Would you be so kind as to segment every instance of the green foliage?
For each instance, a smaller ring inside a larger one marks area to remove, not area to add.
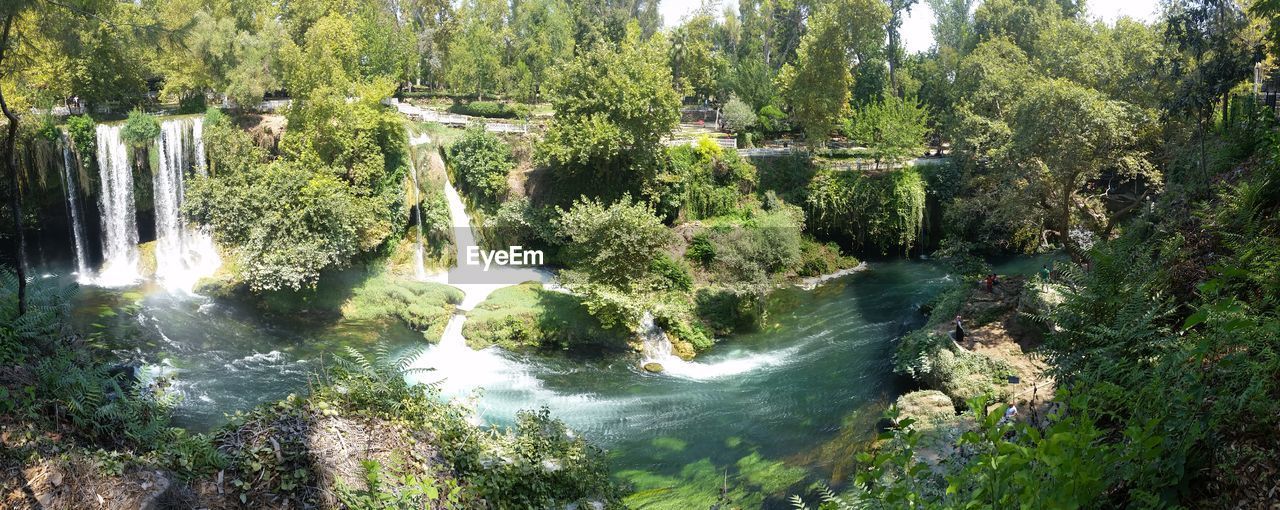
[[[440,487],[434,477],[407,473],[397,465],[386,466],[375,460],[365,460],[360,463],[364,473],[365,487],[360,489],[348,487],[340,481],[337,490],[337,499],[347,507],[359,510],[391,510],[409,508],[421,508],[436,504],[448,507],[460,507],[463,503],[463,487],[457,485],[456,481],[448,478],[446,487]]]
[[[895,96],[890,96],[877,102],[873,102],[862,106],[857,109],[845,127],[846,136],[874,151],[874,158],[877,163],[883,161],[896,162],[912,158],[923,153],[926,133],[928,133],[927,114],[924,108],[914,101],[904,100]]]
[[[848,109],[853,79],[848,63],[852,54],[862,55],[882,41],[884,36],[884,25],[890,14],[884,3],[865,0],[842,0],[821,6],[810,19],[808,29],[800,44],[795,64],[784,64],[777,78],[784,97],[798,122],[804,127],[806,136],[811,145],[823,145],[839,119],[844,117]]]
[[[625,331],[621,328],[604,329],[597,318],[591,316],[578,298],[569,294],[544,289],[536,281],[497,290],[468,314],[463,333],[472,348],[481,349],[495,344],[511,351],[544,349],[551,350],[595,345],[606,348],[616,348],[621,345]]]
[[[402,121],[375,102],[387,90],[376,85],[362,88],[361,100],[348,103],[343,96],[315,95],[289,111],[289,128],[281,143],[282,157],[263,164],[263,152],[255,147],[245,134],[236,130],[219,114],[210,116],[210,137],[205,141],[214,171],[210,177],[190,180],[183,205],[185,215],[199,223],[211,226],[220,245],[230,248],[240,261],[238,277],[256,291],[313,287],[323,269],[343,267],[359,254],[374,250],[402,227],[407,217],[403,185],[407,170],[407,153]]]
[[[493,204],[501,203],[508,193],[508,174],[515,167],[511,149],[507,144],[495,135],[486,131],[482,126],[473,126],[457,141],[448,147],[449,162],[455,172],[461,189],[481,199],[482,203]]]
[[[146,113],[136,107],[129,114],[121,130],[121,137],[124,142],[134,149],[144,149],[149,148],[160,134],[160,125],[155,116]]]
[[[441,284],[399,280],[383,276],[369,279],[354,290],[351,297],[342,306],[342,317],[351,320],[382,320],[397,317],[410,327],[423,332],[428,339],[437,340],[441,337],[446,323],[453,313],[453,306],[461,302],[463,295],[456,288]]]
[[[508,119],[528,117],[530,113],[528,107],[504,102],[486,101],[471,101],[463,103],[456,103],[449,108],[451,112],[470,116],[490,118]]]
[[[573,262],[573,269],[585,273],[594,281],[623,288],[636,287],[660,253],[672,240],[672,235],[654,214],[652,208],[631,200],[630,196],[625,196],[607,207],[601,201],[581,199],[569,210],[561,210],[557,223],[559,236],[566,240],[565,249],[569,254],[565,259]]]
[[[678,124],[680,97],[673,88],[670,68],[666,64],[665,49],[662,38],[642,40],[638,31],[628,30],[628,36],[619,44],[599,44],[562,66],[548,84],[555,115],[543,141],[538,147],[539,160],[579,179],[590,181],[589,196],[613,198],[647,180],[652,174],[652,164],[662,153],[661,140]]]
[[[726,151],[704,136],[694,145],[681,145],[670,148],[668,154],[671,163],[669,171],[658,176],[659,188],[653,191],[661,201],[662,210],[669,216],[689,220],[702,219],[732,214],[738,211],[755,188],[758,180],[756,167],[732,151]]]
[[[867,175],[850,171],[827,170],[817,174],[809,184],[805,204],[811,229],[821,236],[827,236],[863,249],[874,248],[885,254],[891,249],[909,250],[920,238],[923,232],[926,188],[924,179],[914,167],[877,175]]]
[[[69,116],[66,121],[66,132],[79,159],[86,164],[96,164],[96,124],[92,118],[87,115]]]
[[[723,107],[723,122],[725,130],[736,133],[746,131],[756,126],[757,122],[757,116],[754,110],[747,104],[736,96],[732,96]]]

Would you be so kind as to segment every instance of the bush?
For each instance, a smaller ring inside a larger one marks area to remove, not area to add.
[[[129,114],[121,130],[121,139],[131,147],[137,149],[149,148],[160,134],[161,126],[155,116],[146,113],[136,107]]]
[[[66,121],[66,131],[78,158],[84,165],[96,165],[96,122],[86,114],[68,117]]]
[[[688,269],[681,263],[667,256],[663,255],[654,260],[650,268],[650,272],[658,278],[661,290],[666,290],[687,291],[692,289],[693,281]]]
[[[595,281],[621,288],[628,288],[639,282],[646,274],[663,249],[673,240],[672,234],[654,214],[651,208],[624,196],[621,200],[607,206],[596,200],[579,199],[570,210],[561,210],[557,222],[560,237],[567,241],[565,248],[573,268],[585,272]]]
[[[727,101],[722,110],[724,127],[726,131],[737,133],[747,131],[755,126],[757,121],[757,117],[751,107],[734,95]]]
[[[530,113],[528,107],[491,101],[471,101],[464,103],[456,103],[450,107],[449,111],[458,114],[478,117],[507,119],[528,117]]]
[[[449,161],[455,172],[460,187],[463,191],[479,198],[490,204],[500,203],[508,193],[508,174],[515,165],[510,147],[495,135],[486,131],[482,126],[471,126],[460,139],[452,144],[448,150]]]
[[[627,332],[623,328],[603,329],[599,320],[591,316],[577,297],[566,293],[543,289],[536,281],[497,290],[468,314],[468,319],[464,326],[464,335],[472,348],[481,349],[494,344],[511,351],[535,349],[568,349],[575,346],[588,345],[615,348],[622,346]]]
[[[850,171],[827,170],[816,175],[809,184],[805,202],[806,214],[815,233],[847,243],[856,248],[874,248],[884,254],[893,248],[907,251],[920,239],[924,228],[925,196],[926,190],[923,177],[914,167],[878,175],[867,175]]]

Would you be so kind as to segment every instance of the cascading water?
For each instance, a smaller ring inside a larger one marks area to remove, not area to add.
[[[184,195],[184,177],[189,170],[204,174],[202,132],[202,118],[190,119],[171,119],[163,122],[159,141],[159,167],[154,176],[153,183],[157,240],[155,251],[157,278],[169,289],[190,291],[198,279],[212,274],[220,266],[220,259],[207,228],[194,228],[185,221],[181,212]]]
[[[422,222],[420,189],[419,184],[415,152],[412,147],[415,140],[410,140],[410,172],[413,189],[413,207],[417,229],[417,239],[415,253],[415,276],[418,281],[426,281],[428,278],[425,267],[424,254],[424,234]],[[428,137],[425,141],[429,141]]]
[[[78,192],[79,188],[74,177],[77,173],[73,164],[74,158],[71,152],[70,141],[65,134],[61,138],[63,153],[63,177],[66,202],[68,210],[74,249],[73,253],[77,276],[79,281],[86,282],[89,276],[88,264],[84,241],[84,230],[79,202]]]
[[[665,331],[657,324],[652,314],[647,311],[641,319],[637,334],[641,342],[641,358],[640,365],[645,371],[670,375],[688,379],[705,380],[746,373],[765,366],[775,366],[785,363],[791,353],[789,349],[732,358],[717,362],[709,363],[687,361],[674,354],[674,347]]]
[[[133,188],[133,177],[128,155],[121,137],[121,125],[109,125],[99,124],[96,128],[97,158],[100,182],[100,195],[99,202],[102,226],[103,265],[94,282],[99,285],[108,287],[128,285],[140,279],[138,268],[139,256],[137,245],[138,236]]]

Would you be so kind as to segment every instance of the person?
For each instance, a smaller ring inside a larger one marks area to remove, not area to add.
[[[984,286],[987,292],[989,293],[993,292],[995,281],[995,274],[989,274],[984,280]]]
[[[1004,414],[1004,419],[1011,421],[1017,417],[1018,411],[1015,403],[1010,403]]]
[[[1051,271],[1049,265],[1045,264],[1042,268],[1040,272],[1040,277],[1043,282],[1048,282],[1051,277]]]
[[[954,340],[958,343],[963,342],[965,334],[962,324],[962,319],[960,315],[955,316],[955,321]]]

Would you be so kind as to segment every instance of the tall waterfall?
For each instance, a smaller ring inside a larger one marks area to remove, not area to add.
[[[409,169],[411,177],[413,189],[413,207],[417,229],[417,240],[415,250],[415,276],[417,280],[424,281],[428,279],[425,267],[424,254],[424,234],[422,222],[420,189],[417,170],[415,153],[411,139],[411,145],[409,149],[410,165]]]
[[[156,231],[157,236],[155,250],[156,276],[167,288],[190,291],[198,279],[212,274],[220,266],[220,259],[207,228],[197,228],[187,224],[182,215],[181,208],[184,198],[185,175],[190,171],[204,175],[206,170],[203,160],[202,118],[190,119],[171,119],[163,121],[159,141],[159,166],[154,175],[153,183]]]
[[[61,138],[63,157],[63,174],[65,198],[69,214],[69,220],[74,249],[73,253],[77,276],[79,281],[86,282],[89,276],[88,263],[84,241],[85,235],[78,195],[79,189],[74,176],[78,174],[74,165],[74,158],[71,152],[70,139],[64,134]]]
[[[138,238],[133,188],[133,177],[126,148],[121,138],[121,125],[109,125],[99,124],[96,128],[97,160],[101,187],[99,201],[102,225],[103,247],[103,264],[95,283],[104,286],[121,286],[136,282],[140,277],[138,269],[139,255],[137,246]]]

